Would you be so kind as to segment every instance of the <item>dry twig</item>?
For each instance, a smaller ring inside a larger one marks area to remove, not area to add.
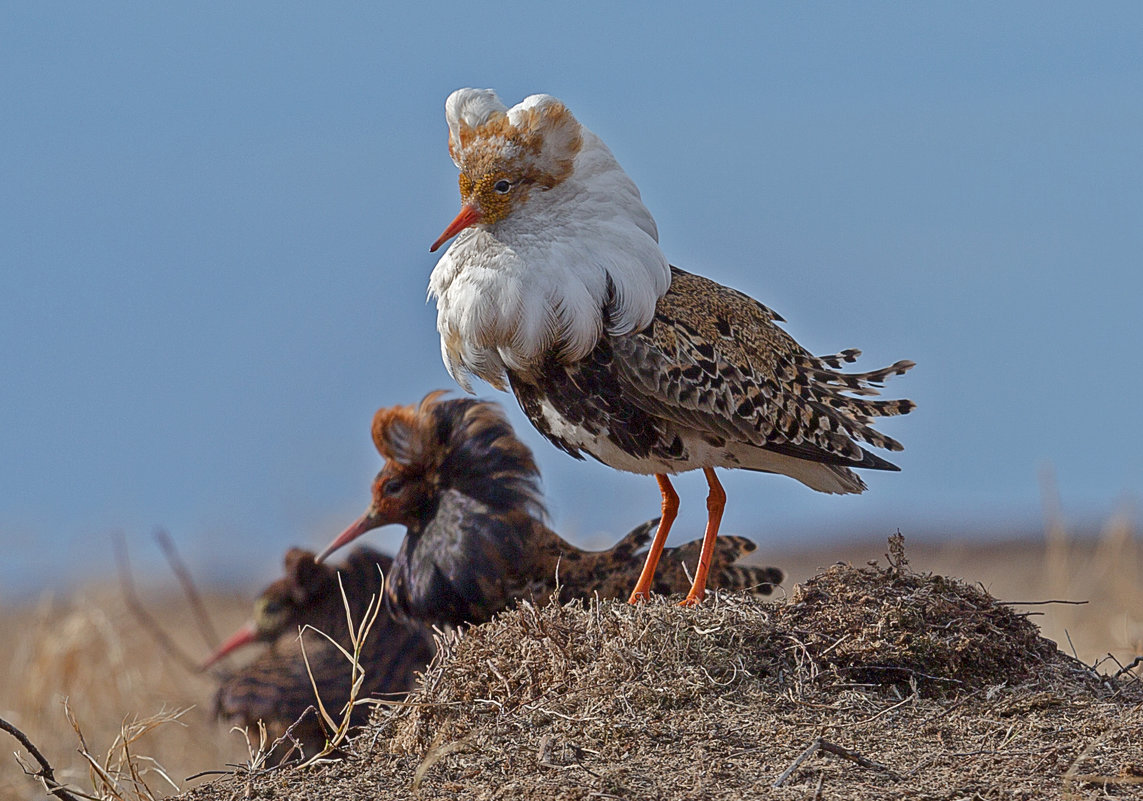
[[[412,786],[414,792],[418,790],[429,769],[438,761],[448,755],[468,748],[472,735],[470,734],[458,740],[442,745],[436,744],[428,751],[415,770]]]
[[[869,759],[856,752],[837,745],[818,736],[811,743],[794,761],[778,779],[772,784],[772,788],[779,788],[786,780],[803,762],[820,752],[830,753],[853,762],[865,768],[885,773],[894,781],[899,781],[902,777],[887,766]]]
[[[1133,671],[1135,667],[1143,664],[1143,656],[1136,656],[1131,662],[1126,665],[1121,667],[1112,677],[1113,680]]]
[[[213,652],[217,648],[220,638],[207,611],[191,575],[178,553],[172,537],[166,530],[160,527],[155,530],[153,536],[164,553],[170,567],[181,585],[194,613],[195,620],[209,650]]]
[[[313,765],[336,751],[345,740],[351,727],[354,708],[361,704],[375,703],[374,699],[359,699],[365,678],[365,671],[361,661],[362,650],[382,609],[380,596],[371,597],[360,623],[355,624],[352,609],[339,572],[337,578],[345,610],[352,653],[330,636],[306,623],[299,635],[299,643],[317,703],[317,713],[332,733],[327,740],[323,749],[308,760],[304,765]],[[340,712],[340,720],[335,720],[325,707],[306,653],[304,635],[306,630],[313,630],[330,642],[348,661],[352,680],[348,700]],[[384,574],[380,591],[384,593]]]
[[[158,797],[144,781],[143,772],[156,772],[178,792],[179,787],[156,760],[133,754],[132,748],[139,739],[156,728],[168,723],[177,722],[190,708],[186,708],[172,712],[161,712],[143,720],[136,719],[123,724],[119,734],[102,759],[92,754],[78,721],[65,697],[64,702],[64,713],[79,742],[78,752],[88,764],[91,783],[95,796],[83,796],[108,801],[130,801],[136,799],[154,801]],[[150,766],[141,770],[140,763],[146,763]]]
[[[66,801],[78,801],[77,796],[70,790],[55,779],[54,771],[51,765],[39,750],[21,730],[3,718],[0,718],[0,728],[12,735],[40,766],[40,771],[30,771],[26,766],[22,766],[28,775],[40,780],[47,792]]]
[[[179,648],[147,610],[136,593],[123,532],[117,532],[113,537],[120,582],[125,604],[130,612],[163,650],[184,668],[192,673],[199,673],[199,663]]]
[[[1091,602],[1087,600],[1076,600],[1050,599],[1049,600],[1031,601],[997,601],[998,604],[1008,606],[1017,606],[1059,604],[1062,605],[1085,605]]]

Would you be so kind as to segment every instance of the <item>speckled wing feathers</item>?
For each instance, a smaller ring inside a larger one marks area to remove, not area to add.
[[[576,549],[553,534],[547,549],[552,554],[559,550],[558,569],[560,600],[564,602],[576,598],[618,599],[627,597],[642,568],[637,552],[649,542],[660,521],[655,518],[635,528],[609,550],[592,552]],[[710,586],[728,590],[745,590],[758,595],[769,595],[784,576],[778,568],[766,566],[745,566],[736,564],[739,559],[755,550],[755,544],[746,538],[734,536],[720,536],[716,542],[710,573]],[[681,594],[689,589],[701,553],[702,541],[696,540],[677,547],[664,548],[652,589],[658,594]],[[531,596],[542,600],[556,589],[551,561],[548,573],[538,572],[538,576],[548,576],[547,580],[535,583]]]
[[[780,584],[785,576],[778,567],[755,565],[738,565],[738,561],[755,550],[757,546],[754,542],[743,537],[731,535],[720,535],[716,541],[711,563],[708,587],[731,591],[746,591],[758,595],[770,595],[776,585]],[[689,587],[701,553],[702,541],[696,540],[678,547],[665,550],[652,590],[664,594],[685,592]]]
[[[856,358],[858,351],[850,350],[824,357],[814,357],[774,324],[780,317],[744,294],[674,268],[672,287],[659,303],[654,323],[644,331],[614,339],[615,363],[623,390],[633,403],[648,413],[714,437],[747,442],[752,445],[809,460],[855,467],[895,469],[891,464],[863,449],[856,441],[893,451],[901,450],[901,444],[868,426],[873,418],[906,413],[914,406],[907,400],[866,400],[886,377],[906,372],[913,364],[903,361],[883,369],[857,374],[844,374],[833,368]]]

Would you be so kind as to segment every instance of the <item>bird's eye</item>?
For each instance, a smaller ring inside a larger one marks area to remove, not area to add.
[[[403,479],[396,477],[392,477],[383,485],[383,493],[388,496],[397,495],[403,488],[405,483]]]
[[[502,179],[493,184],[493,190],[500,194],[506,194],[512,189],[512,184],[508,180]]]

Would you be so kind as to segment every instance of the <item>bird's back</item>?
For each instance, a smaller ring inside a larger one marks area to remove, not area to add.
[[[480,624],[522,598],[541,604],[558,593],[560,601],[594,598],[625,599],[639,573],[642,560],[639,551],[648,544],[658,522],[656,518],[638,526],[608,550],[588,551],[573,546],[540,520],[522,512],[496,513],[466,495],[446,492],[447,500],[424,532],[407,537],[395,561],[388,586],[388,600],[397,614],[439,625]],[[765,596],[784,578],[781,570],[771,567],[738,565],[738,560],[755,549],[755,544],[743,537],[720,537],[712,557],[711,586],[727,589],[746,589]],[[697,565],[702,541],[664,550],[654,590],[666,594],[686,592]]]
[[[895,469],[892,465],[860,448],[858,441],[892,451],[901,450],[900,444],[867,425],[872,418],[908,413],[915,405],[909,400],[868,400],[887,377],[905,372],[914,365],[904,360],[884,369],[849,375],[835,369],[843,362],[853,362],[860,353],[853,350],[821,358],[812,355],[776,324],[783,318],[751,297],[707,278],[672,267],[672,286],[658,303],[653,324],[637,334],[616,338],[617,365],[626,389],[638,398],[637,402],[666,419],[701,428],[713,435],[810,460],[852,467]]]

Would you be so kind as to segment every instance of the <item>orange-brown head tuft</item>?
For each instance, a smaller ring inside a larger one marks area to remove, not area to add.
[[[563,103],[549,95],[533,95],[508,110],[490,90],[463,89],[453,93],[446,103],[446,116],[449,126],[449,153],[461,172],[459,186],[463,205],[461,213],[429,249],[434,251],[446,241],[468,227],[476,224],[493,225],[505,219],[526,201],[532,189],[550,190],[572,175],[574,161],[583,144],[582,127]]]
[[[382,457],[407,469],[422,471],[430,470],[434,462],[439,462],[439,446],[431,411],[445,391],[438,390],[428,394],[418,405],[399,405],[380,409],[375,413],[372,423],[372,438],[375,446]]]

